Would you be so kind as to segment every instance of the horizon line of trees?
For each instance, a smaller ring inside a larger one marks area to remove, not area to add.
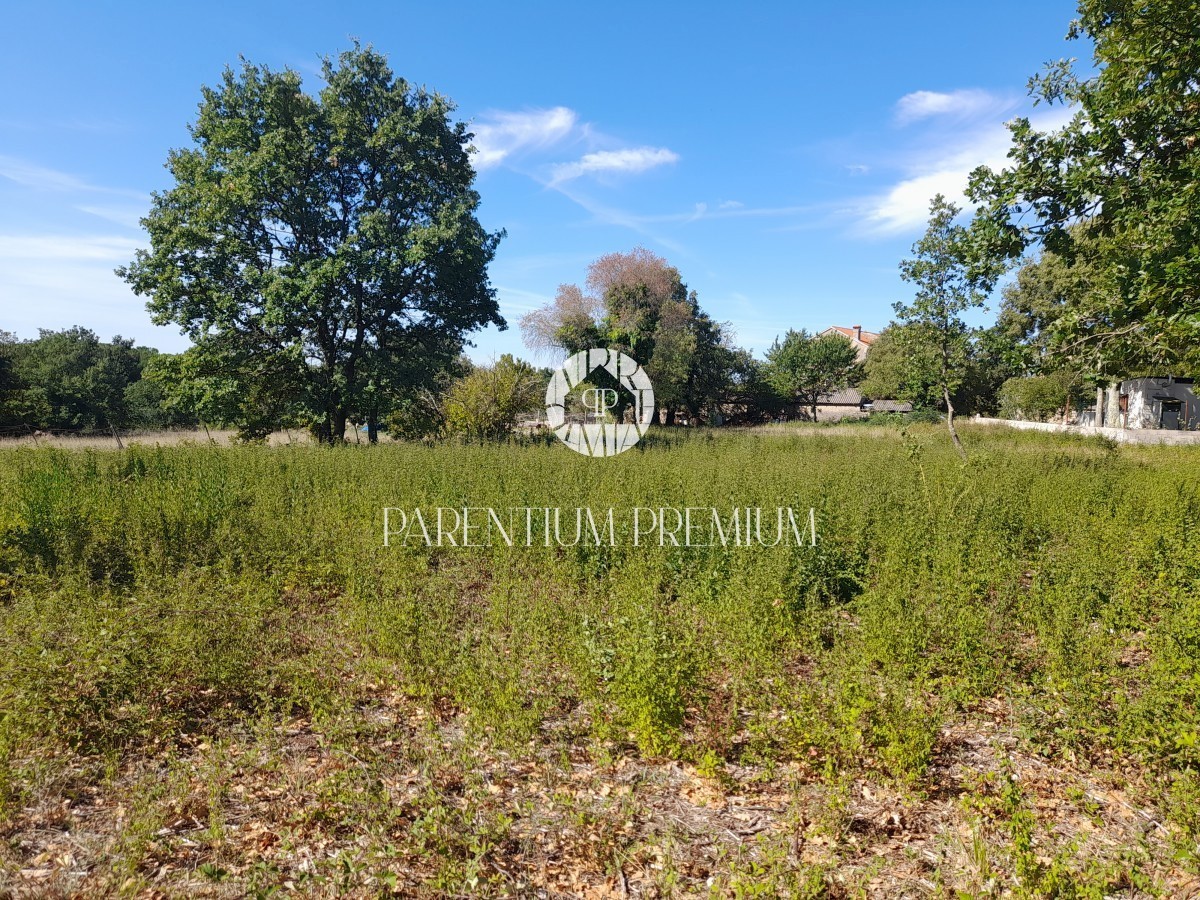
[[[179,355],[158,354],[117,337],[105,344],[85,328],[45,333],[31,341],[0,340],[0,416],[5,421],[99,430],[139,421],[195,421],[233,425],[249,440],[282,426],[308,427],[326,444],[344,440],[346,427],[365,424],[372,441],[383,422],[401,433],[501,434],[534,398],[535,368],[512,358],[478,368],[461,358],[467,335],[491,323],[504,328],[487,269],[505,233],[485,231],[478,220],[470,133],[447,98],[395,77],[381,53],[357,45],[324,64],[320,91],[306,93],[299,74],[245,63],[202,92],[191,144],[168,154],[174,187],[155,195],[144,223],[151,244],[117,272],[143,297],[155,323],[179,325],[193,346]],[[966,456],[953,424],[956,414],[1004,409],[1032,416],[1052,415],[1105,388],[1111,408],[1119,380],[1146,374],[1195,374],[1200,365],[1200,56],[1200,5],[1184,0],[1135,5],[1111,0],[1081,0],[1069,37],[1092,41],[1092,64],[1082,76],[1067,59],[1029,80],[1035,101],[1073,105],[1076,116],[1057,132],[1037,132],[1024,117],[1009,123],[1011,146],[1004,169],[977,168],[965,189],[975,211],[964,224],[960,209],[940,195],[932,199],[928,228],[899,268],[911,291],[860,367],[835,337],[788,331],[760,360],[735,345],[729,324],[714,321],[673,265],[644,249],[606,255],[591,265],[583,285],[562,285],[551,304],[521,319],[529,347],[566,353],[593,346],[620,348],[647,366],[665,422],[749,423],[787,414],[815,418],[821,395],[854,383],[866,394],[942,411],[954,446]],[[1008,275],[995,323],[983,329],[966,325]]]

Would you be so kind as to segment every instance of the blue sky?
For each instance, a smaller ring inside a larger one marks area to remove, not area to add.
[[[176,329],[153,327],[143,305],[112,272],[146,240],[136,221],[147,210],[149,193],[171,186],[163,165],[169,149],[187,144],[201,89],[241,56],[273,68],[292,67],[316,90],[320,61],[359,40],[386,54],[397,74],[449,96],[476,133],[480,217],[487,227],[508,230],[490,273],[510,328],[476,333],[471,355],[480,361],[507,351],[526,356],[517,322],[523,313],[551,299],[559,283],[583,281],[590,260],[641,245],[668,258],[714,318],[730,323],[739,343],[760,353],[785,329],[859,324],[876,331],[889,322],[892,302],[909,297],[896,268],[922,230],[929,198],[938,190],[956,196],[975,164],[1003,162],[1008,140],[1002,123],[1021,113],[1048,127],[1064,120],[1063,110],[1030,107],[1024,84],[1047,60],[1089,54],[1089,46],[1063,40],[1075,6],[1065,0],[1011,0],[994,4],[890,1],[850,4],[596,4],[472,3],[108,4],[43,2],[6,8],[0,103],[0,328],[25,336],[77,324],[175,352],[187,345]]]

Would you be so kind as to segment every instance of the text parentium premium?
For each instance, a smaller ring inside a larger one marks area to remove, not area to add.
[[[383,507],[383,546],[466,547],[569,547],[581,545],[684,547],[768,547],[816,545],[817,531],[815,509],[740,507],[721,509],[710,507],[633,507],[625,510],[545,507],[411,507]]]

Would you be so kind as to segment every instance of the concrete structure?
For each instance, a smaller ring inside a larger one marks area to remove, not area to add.
[[[1132,379],[1121,382],[1118,403],[1120,426],[1131,430],[1158,429],[1171,431],[1194,431],[1200,428],[1200,400],[1195,393],[1192,379],[1166,376]]]
[[[1082,425],[987,418],[977,416],[971,421],[985,425],[1002,425],[1021,430],[1030,430],[1090,436],[1102,436],[1124,444],[1156,444],[1200,446],[1200,431],[1185,431],[1154,429],[1128,429],[1113,427],[1098,427]]]

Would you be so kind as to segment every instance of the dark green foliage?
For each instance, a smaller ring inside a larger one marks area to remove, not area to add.
[[[156,197],[144,222],[152,245],[119,273],[143,296],[156,322],[180,324],[194,343],[186,363],[201,417],[218,413],[252,438],[299,415],[324,441],[341,441],[348,421],[379,422],[395,402],[411,396],[457,355],[467,332],[489,323],[504,326],[486,271],[502,234],[486,232],[478,222],[466,126],[451,121],[452,103],[394,76],[380,54],[359,47],[323,64],[323,87],[315,97],[303,92],[297,72],[275,72],[245,62],[240,72],[227,71],[217,88],[205,88],[191,148],[172,151],[168,163],[175,185]]]
[[[1046,421],[1052,417],[1064,415],[1074,401],[1082,395],[1082,386],[1077,378],[1070,373],[1061,371],[1054,374],[1023,377],[1010,379],[1003,384],[999,392],[1000,414],[1007,418]]]
[[[36,340],[0,342],[0,424],[87,433],[130,428],[155,428],[191,424],[188,415],[167,408],[158,385],[143,378],[166,359],[155,350],[133,346],[132,341],[118,336],[108,343],[101,342],[94,333],[81,327],[56,332],[43,329]]]
[[[1048,324],[1051,341],[1098,372],[1191,365],[1200,342],[1200,193],[1200,104],[1197,100],[1195,73],[1200,70],[1200,7],[1192,0],[1139,3],[1126,0],[1081,0],[1069,37],[1092,41],[1091,74],[1080,74],[1071,60],[1061,60],[1030,81],[1030,94],[1039,101],[1077,105],[1078,113],[1061,132],[1039,133],[1023,117],[1010,124],[1013,140],[1008,167],[996,173],[982,168],[972,175],[971,194],[984,205],[973,229],[979,259],[1016,258],[1030,245],[1039,244],[1071,266],[1082,257],[1091,290],[1075,297]],[[1087,221],[1086,238],[1077,228]]]

